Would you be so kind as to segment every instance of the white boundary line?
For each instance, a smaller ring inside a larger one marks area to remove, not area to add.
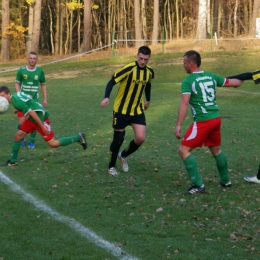
[[[24,200],[32,204],[39,210],[49,215],[54,219],[65,224],[91,242],[104,249],[108,251],[117,258],[121,260],[138,260],[138,259],[121,250],[121,248],[116,246],[113,244],[105,240],[101,237],[96,234],[88,228],[83,226],[83,225],[76,221],[59,213],[53,209],[43,202],[38,200],[32,195],[23,190],[20,186],[15,183],[0,171],[0,180],[11,188],[11,190],[21,195]]]
[[[86,54],[88,54],[92,52],[100,50],[111,46],[115,44],[116,44],[116,40],[115,40],[111,43],[113,44],[106,45],[99,48],[94,49],[86,52],[81,53],[71,56],[67,57],[62,59],[56,60],[42,64],[36,65],[39,67],[41,67],[47,65],[52,64],[63,61],[75,58],[76,57],[82,56]],[[5,69],[1,70],[0,69],[0,73],[3,73],[15,71],[19,69],[20,67],[19,68],[9,69],[3,70]]]

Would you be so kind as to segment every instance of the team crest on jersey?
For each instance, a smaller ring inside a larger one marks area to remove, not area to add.
[[[26,80],[28,77],[29,76],[25,74],[24,76],[23,74],[23,78]]]
[[[35,75],[34,78],[34,80],[38,80],[38,75]]]

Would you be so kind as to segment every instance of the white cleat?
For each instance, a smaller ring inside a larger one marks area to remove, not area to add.
[[[260,180],[256,177],[258,176],[247,177],[249,176],[245,177],[244,176],[244,180],[248,182],[260,184]]]

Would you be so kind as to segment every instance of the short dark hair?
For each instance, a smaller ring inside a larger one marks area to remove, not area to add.
[[[37,52],[33,51],[32,51],[28,53],[30,54],[28,55],[32,54],[38,56]]]
[[[189,60],[193,62],[193,63],[197,65],[197,67],[200,67],[201,63],[201,58],[200,54],[196,51],[192,50],[187,51],[184,55],[185,58],[185,55],[188,59]]]
[[[149,55],[150,56],[151,55],[151,51],[149,47],[147,46],[141,46],[138,50],[138,54],[141,53],[145,55]]]
[[[3,92],[6,94],[9,94],[10,92],[9,88],[6,86],[1,86],[0,89],[0,93]]]

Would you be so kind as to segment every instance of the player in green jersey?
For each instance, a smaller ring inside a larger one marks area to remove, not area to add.
[[[146,132],[146,123],[144,110],[148,109],[150,102],[151,82],[154,77],[154,72],[152,68],[147,65],[151,54],[150,48],[146,46],[143,46],[138,49],[137,57],[137,61],[132,62],[117,70],[112,77],[112,78],[108,83],[106,87],[105,96],[100,105],[105,108],[109,103],[109,97],[113,87],[115,84],[120,83],[113,107],[113,122],[114,134],[112,142],[110,146],[110,158],[108,170],[108,174],[114,176],[118,174],[117,170],[115,167],[117,158],[120,160],[123,172],[128,172],[129,169],[127,161],[127,156],[137,151],[145,140]],[[125,133],[125,129],[129,124],[132,128],[135,135],[134,139],[129,143],[128,147],[121,152],[119,152],[121,146],[124,140]],[[146,102],[144,102],[143,98],[145,92]]]
[[[4,164],[1,166],[15,166],[18,164],[17,162],[20,145],[21,140],[29,133],[35,131],[39,132],[50,147],[55,148],[61,146],[65,146],[71,144],[75,142],[79,142],[82,146],[84,150],[87,148],[87,144],[84,133],[80,133],[77,135],[66,137],[61,138],[57,140],[54,137],[54,133],[51,129],[49,117],[49,113],[44,109],[42,105],[33,99],[28,95],[21,92],[11,95],[10,90],[5,85],[0,88],[0,95],[6,98],[9,102],[13,104],[14,108],[18,111],[22,111],[26,117],[26,120],[24,121],[15,135],[12,147],[12,151],[10,159]]]
[[[30,52],[28,56],[28,64],[18,70],[15,81],[15,88],[16,92],[21,92],[26,94],[36,101],[39,101],[39,86],[40,84],[43,97],[43,106],[46,108],[48,104],[47,101],[47,93],[45,77],[44,71],[40,68],[36,66],[38,60],[38,56],[36,52]],[[30,134],[30,141],[28,147],[30,148],[34,148],[34,144],[37,131]],[[19,126],[24,122],[26,118],[22,112],[18,110],[17,114],[19,122]],[[22,140],[20,145],[24,146],[26,141]]]
[[[229,176],[226,156],[221,150],[220,146],[221,142],[221,134],[220,130],[221,124],[221,120],[218,107],[216,103],[216,88],[221,86],[230,87],[239,87],[243,82],[242,80],[225,78],[215,74],[201,70],[200,68],[201,62],[201,58],[199,53],[193,50],[190,50],[184,54],[183,61],[183,66],[186,71],[190,75],[183,80],[181,85],[182,95],[178,115],[177,123],[175,129],[175,135],[179,140],[181,137],[181,127],[182,123],[185,118],[189,106],[190,106],[194,121],[185,134],[178,149],[179,154],[182,159],[191,181],[192,185],[188,191],[184,194],[192,194],[205,192],[205,187],[199,173],[196,159],[191,153],[194,148],[198,147],[207,146],[215,159],[220,178],[220,187],[226,188],[232,186]]]

